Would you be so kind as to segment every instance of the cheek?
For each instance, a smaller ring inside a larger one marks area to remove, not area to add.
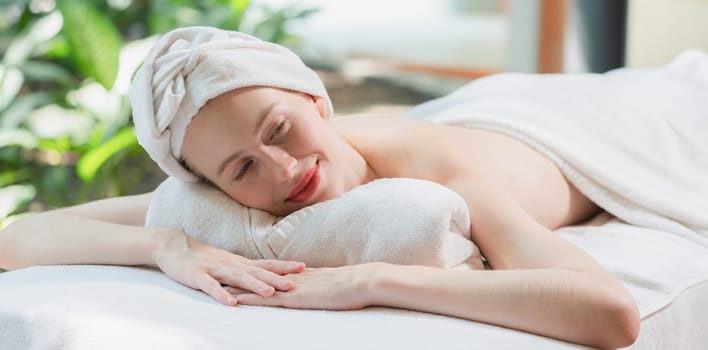
[[[265,195],[269,193],[268,187],[260,183],[249,183],[236,190],[235,189],[225,190],[225,191],[230,198],[245,206],[260,209],[268,209],[266,207],[270,202],[268,197]]]
[[[299,128],[298,133],[298,138],[302,144],[310,148],[327,148],[333,141],[332,130],[325,124],[321,120]]]
[[[244,205],[248,206],[252,203],[254,199],[253,192],[253,186],[238,186],[243,188],[240,188],[238,190],[232,189],[225,191],[232,199]]]

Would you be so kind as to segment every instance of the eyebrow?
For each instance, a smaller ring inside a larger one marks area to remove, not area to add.
[[[219,166],[217,172],[217,176],[221,176],[227,165],[235,159],[239,158],[243,152],[243,150],[238,150],[225,159]],[[261,130],[265,121],[267,116],[269,115],[276,105],[276,102],[272,102],[268,107],[264,109],[259,118],[259,120],[256,126],[256,131]]]

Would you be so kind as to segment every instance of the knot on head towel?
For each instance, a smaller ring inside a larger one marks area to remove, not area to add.
[[[185,27],[168,32],[161,37],[150,51],[134,79],[130,95],[136,132],[140,144],[165,173],[185,181],[198,181],[197,177],[181,165],[181,150],[187,126],[203,105],[211,99],[234,89],[252,86],[268,86],[301,92],[320,97],[327,102],[329,115],[332,115],[332,106],[322,82],[317,75],[302,62],[298,56],[285,47],[258,39],[246,34],[209,27]]]

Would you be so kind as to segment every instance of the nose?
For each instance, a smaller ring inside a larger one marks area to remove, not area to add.
[[[297,170],[297,159],[291,156],[290,153],[281,147],[268,145],[263,148],[263,155],[264,161],[273,177],[276,182],[289,182],[295,177]]]

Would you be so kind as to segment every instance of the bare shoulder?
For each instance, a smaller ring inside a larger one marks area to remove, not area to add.
[[[371,132],[380,133],[388,132],[415,124],[415,120],[400,114],[386,113],[361,113],[334,117],[331,120],[334,127],[340,132],[345,135],[362,132],[371,133]]]
[[[407,141],[418,139],[424,135],[420,134],[426,129],[425,125],[435,126],[428,122],[415,119],[403,115],[390,113],[362,113],[336,117],[332,118],[332,124],[337,131],[353,145],[358,148],[375,147],[379,149],[383,148],[409,146],[413,144]]]
[[[420,139],[423,139],[421,121],[395,114],[370,114],[358,114],[333,118],[332,123],[334,127],[367,161],[381,177],[418,177],[411,168],[425,158],[417,150],[421,145]]]
[[[51,212],[75,215],[108,222],[134,226],[143,226],[152,197],[152,192],[142,194],[116,197],[98,200],[64,208],[52,210]]]
[[[501,191],[506,192],[533,218],[548,228],[555,228],[580,222],[597,213],[599,208],[567,180],[559,168],[547,157],[519,140],[497,132],[447,125],[395,115],[363,114],[349,116],[336,120],[337,127],[348,141],[357,148],[379,174],[389,177],[407,177],[425,179],[446,185],[460,192],[460,185],[466,183],[464,192],[480,190],[484,193],[467,196],[468,204],[473,205],[478,202],[486,206],[487,199],[479,199],[489,193],[484,187],[473,186],[482,177],[486,183],[492,183]],[[486,197],[496,197],[495,193]]]

